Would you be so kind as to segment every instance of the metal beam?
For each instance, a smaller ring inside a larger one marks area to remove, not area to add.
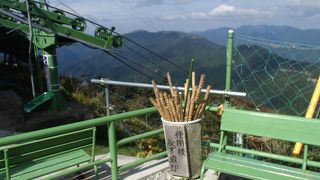
[[[106,41],[92,36],[80,31],[74,30],[68,27],[51,22],[47,22],[49,23],[51,27],[49,28],[42,26],[38,24],[34,23],[30,24],[35,28],[44,31],[48,33],[52,33],[57,35],[63,37],[79,42],[90,45],[90,46],[98,48],[105,51],[109,52],[112,50],[110,49],[112,46],[112,42]],[[25,19],[12,13],[2,9],[0,9],[0,13],[1,13],[14,19],[22,23],[28,24],[28,21]]]
[[[127,82],[119,81],[115,81],[103,79],[91,79],[91,82],[94,83],[106,85],[114,85],[132,87],[137,87],[148,88],[152,88],[152,84],[140,83]],[[220,90],[210,90],[210,93],[213,94],[227,95],[234,96],[245,97],[247,93],[243,92],[226,91]],[[184,91],[185,89],[184,87],[174,86],[172,88],[180,91]],[[158,85],[156,86],[160,89],[169,89],[169,86],[163,85]],[[201,92],[206,92],[206,89],[202,89]]]
[[[146,138],[157,135],[162,134],[163,134],[164,131],[162,127],[161,129],[159,129],[151,131],[137,135],[122,139],[117,142],[117,146],[119,147],[132,142],[137,141],[141,139]]]

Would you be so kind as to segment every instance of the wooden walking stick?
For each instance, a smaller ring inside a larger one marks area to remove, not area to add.
[[[167,72],[167,78],[169,86],[170,91],[172,98],[174,96],[174,92],[172,83],[170,74],[171,73]]]
[[[188,98],[189,93],[190,81],[192,74],[194,63],[195,62],[194,59],[192,59],[190,64],[189,73],[187,84],[186,94],[185,103],[186,104],[187,104]],[[186,112],[186,108],[187,108],[185,105],[183,113],[184,112],[185,113]]]
[[[151,98],[149,99],[153,106],[157,108],[162,118],[168,121],[175,122],[186,122],[201,118],[202,118],[204,112],[208,101],[211,88],[210,84],[207,87],[206,92],[203,99],[201,99],[201,91],[204,85],[205,77],[206,77],[203,73],[200,77],[199,86],[196,85],[196,74],[192,71],[194,62],[192,59],[189,71],[189,78],[186,80],[184,92],[184,99],[182,93],[179,93],[177,89],[173,89],[172,81],[171,78],[170,73],[167,73],[167,77],[169,86],[169,93],[163,91],[159,91],[154,80],[152,81],[152,85],[155,96],[155,98]],[[190,91],[190,85],[192,85],[191,92]]]

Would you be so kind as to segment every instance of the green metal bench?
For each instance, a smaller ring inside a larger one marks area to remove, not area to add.
[[[82,130],[49,137],[45,137],[27,142],[0,147],[0,179],[19,179],[23,180],[32,179],[48,175],[64,170],[90,163],[94,162],[95,132],[95,128],[90,128]],[[85,148],[90,149],[91,147],[91,155],[88,155],[84,150]]]
[[[316,179],[320,180],[320,172],[310,171],[309,167],[320,168],[320,162],[308,160],[308,145],[320,146],[320,121],[314,120],[309,120],[299,117],[271,114],[238,110],[226,108],[221,120],[221,134],[219,144],[215,143],[210,143],[210,147],[217,149],[217,150],[210,154],[207,159],[203,162],[201,173],[201,179],[203,179],[205,170],[212,169],[221,172],[251,179]],[[229,146],[227,143],[227,133],[239,133],[276,139],[294,142],[301,142],[305,144],[302,158],[297,158],[249,149],[233,146]],[[283,163],[266,162],[266,160],[276,160],[301,165],[301,168],[292,167]],[[252,159],[242,156],[242,154],[251,154],[258,158]]]

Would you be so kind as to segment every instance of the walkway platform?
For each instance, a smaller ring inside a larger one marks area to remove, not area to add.
[[[126,180],[150,179],[150,177],[168,169],[168,163],[167,158],[163,158],[165,159],[155,160],[151,161],[143,164],[135,168],[133,168],[120,174],[118,178]],[[107,163],[103,165],[98,167],[98,178],[96,179],[103,180],[111,180],[111,163]],[[94,173],[93,169],[91,170],[86,171],[66,177],[65,179],[72,179],[77,180],[75,179],[91,180],[95,179]],[[126,164],[127,163],[138,159],[140,158],[135,157],[122,155],[118,155],[118,165]],[[106,155],[100,155],[96,156],[96,160],[109,158],[111,156],[108,154]]]
[[[120,174],[119,179],[124,180],[181,180],[184,178],[176,177],[172,176],[169,172],[168,160],[165,157],[164,159],[156,160],[145,163],[140,166],[131,169]],[[98,167],[98,178],[96,179],[103,180],[111,180],[111,163],[107,163]],[[77,180],[94,180],[95,178],[93,170],[89,170],[63,178],[62,180],[68,179]],[[241,178],[231,176],[227,175],[222,175],[219,177],[213,170],[208,170],[205,175],[205,180],[241,180]],[[140,158],[135,157],[122,155],[118,155],[118,164],[121,165],[138,159]],[[108,155],[100,155],[96,156],[96,160],[102,159],[106,159],[110,157],[109,153]]]

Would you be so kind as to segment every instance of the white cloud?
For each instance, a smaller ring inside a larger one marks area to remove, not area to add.
[[[188,18],[186,16],[178,15],[168,15],[166,16],[162,16],[161,19],[163,21],[172,21],[170,22],[181,20],[185,20]]]
[[[208,14],[212,16],[222,16],[227,15],[236,11],[236,8],[233,6],[228,5],[224,4],[223,4],[219,6],[210,11]]]
[[[211,11],[207,12],[192,12],[190,16],[193,19],[208,19],[216,17],[231,17],[235,16],[240,17],[252,16],[267,15],[272,15],[272,13],[270,12],[265,11],[261,11],[257,9],[253,8],[246,8],[238,7],[230,5],[224,4],[222,4],[212,9]]]
[[[208,15],[213,16],[229,16],[238,15],[242,16],[255,15],[260,14],[259,10],[252,8],[244,8],[232,6],[232,5],[223,4],[211,10],[208,14]]]

